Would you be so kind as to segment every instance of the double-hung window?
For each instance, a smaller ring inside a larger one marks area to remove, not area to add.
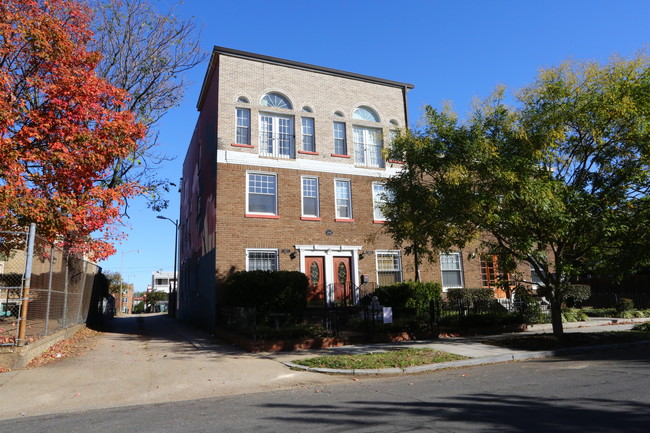
[[[392,196],[390,192],[383,183],[372,183],[373,193],[373,204],[374,214],[373,216],[375,221],[385,221],[386,219],[382,211],[382,207],[386,202],[391,200]]]
[[[302,150],[306,152],[316,152],[315,141],[314,118],[304,117],[302,119]]]
[[[236,129],[236,144],[250,145],[250,110],[243,108],[237,108],[236,111],[237,122]]]
[[[384,251],[376,251],[377,279],[378,285],[383,286],[402,282],[402,277],[401,258],[400,251],[396,250],[388,250]]]
[[[440,254],[440,262],[442,273],[442,285],[443,289],[456,288],[462,288],[463,286],[462,270],[461,257],[460,253]]]
[[[336,219],[352,219],[352,208],[351,195],[350,180],[335,180],[335,192],[336,214]]]
[[[347,155],[346,129],[345,123],[341,122],[333,122],[334,144],[334,154],[341,155]]]
[[[278,271],[278,251],[274,249],[247,249],[246,254],[247,258],[246,269],[248,271],[262,270],[263,271]]]
[[[381,154],[382,142],[382,134],[380,129],[357,126],[353,126],[353,132],[354,144],[355,164],[360,166],[381,168],[384,167],[384,161]]]
[[[302,216],[308,218],[319,218],[319,197],[318,178],[314,177],[302,177]]]
[[[270,215],[277,215],[277,179],[275,174],[257,173],[247,173],[247,214]]]
[[[260,114],[260,155],[281,158],[294,158],[294,146],[293,123],[293,117],[281,116],[270,114]]]

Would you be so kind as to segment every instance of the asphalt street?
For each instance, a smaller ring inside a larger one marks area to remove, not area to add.
[[[311,384],[291,389],[178,402],[135,406],[0,421],[0,432],[213,432],[217,431],[296,432],[312,431],[321,432],[345,431],[366,432],[424,431],[435,432],[609,432],[646,433],[650,424],[650,346],[644,345],[526,362],[466,367],[409,376],[349,379],[343,383]]]

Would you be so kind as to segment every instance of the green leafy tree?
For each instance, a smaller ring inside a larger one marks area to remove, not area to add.
[[[121,296],[122,285],[123,281],[120,272],[105,272],[103,273],[106,278],[108,282],[108,292],[112,295]]]
[[[145,311],[153,312],[155,306],[157,302],[164,301],[168,301],[168,293],[159,291],[149,291],[145,293],[144,298],[145,298],[143,302]]]
[[[516,108],[509,107],[503,102],[504,89],[499,89],[485,102],[476,107],[470,119],[462,124],[450,110],[439,111],[426,106],[423,129],[402,133],[394,142],[392,156],[406,161],[404,170],[386,183],[396,197],[383,209],[388,219],[387,229],[398,244],[413,244],[415,240],[430,259],[434,259],[438,253],[460,248],[480,238],[485,250],[531,264],[543,282],[542,294],[551,302],[554,335],[562,335],[561,311],[571,283],[585,272],[601,269],[631,272],[648,263],[650,160],[650,60],[644,52],[631,59],[613,58],[606,64],[590,62],[568,62],[540,72],[535,82],[518,93]]]

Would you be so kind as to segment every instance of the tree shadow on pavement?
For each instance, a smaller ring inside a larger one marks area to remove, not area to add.
[[[237,356],[250,355],[240,348],[228,342],[221,341],[206,331],[188,324],[183,323],[165,314],[143,314],[145,315],[118,316],[111,320],[105,321],[97,330],[107,334],[119,335],[135,343],[144,341],[149,342],[174,343],[174,354],[179,355],[200,352],[207,352],[219,355]]]
[[[614,431],[624,431],[628,433],[647,432],[650,424],[650,405],[621,399],[552,399],[548,400],[515,394],[505,395],[483,393],[448,398],[439,402],[410,401],[406,402],[382,401],[353,401],[335,405],[268,405],[276,410],[281,409],[288,415],[272,417],[274,421],[289,424],[297,423],[303,426],[311,424],[320,429],[327,425],[332,428],[341,427],[373,431],[385,431],[386,426],[392,426],[397,431],[421,430],[446,432],[451,431],[548,432],[557,433],[583,431],[593,432]]]

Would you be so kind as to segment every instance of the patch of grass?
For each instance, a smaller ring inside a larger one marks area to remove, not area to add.
[[[637,331],[650,333],[650,322],[646,322],[644,323],[635,325],[633,328],[633,331]]]
[[[650,328],[647,332],[635,331],[610,332],[594,333],[567,333],[558,338],[552,334],[539,334],[495,339],[483,341],[482,343],[492,345],[517,349],[536,351],[551,350],[584,346],[614,344],[646,340],[650,340]]]
[[[431,349],[412,349],[393,350],[385,352],[370,353],[355,355],[331,355],[293,361],[296,364],[314,368],[353,369],[370,369],[401,368],[447,362],[456,360],[467,359],[462,356],[438,351]]]

